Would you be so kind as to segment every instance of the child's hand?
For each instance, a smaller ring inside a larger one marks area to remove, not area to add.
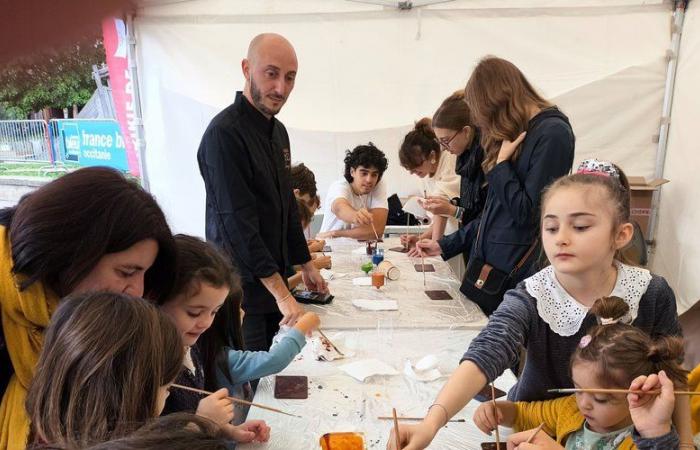
[[[314,239],[310,240],[307,240],[307,245],[310,253],[320,252],[322,251],[325,245],[325,241],[323,240],[319,240]]]
[[[435,432],[430,429],[430,427],[421,422],[421,423],[414,425],[403,425],[399,427],[399,434],[401,449],[396,449],[396,440],[394,427],[392,427],[386,448],[388,450],[415,450],[424,449],[428,447],[435,436]]]
[[[317,329],[320,325],[320,320],[319,316],[315,313],[311,312],[306,312],[296,323],[293,327],[305,335],[310,335],[313,330]]]
[[[229,437],[237,442],[243,443],[258,442],[266,442],[269,440],[270,432],[270,428],[263,420],[250,420],[252,421],[247,421],[238,426],[228,424],[224,429],[225,432]]]
[[[488,435],[490,435],[497,425],[502,423],[504,418],[503,412],[495,407],[492,401],[488,401],[480,404],[480,405],[474,413],[473,420],[477,427],[483,432]]]
[[[630,390],[638,390],[645,391],[661,389],[660,395],[628,394],[627,399],[632,420],[639,434],[645,438],[653,438],[662,436],[669,433],[671,429],[671,420],[675,404],[674,387],[673,383],[667,376],[664,371],[660,371],[658,375],[640,376],[633,380],[630,386]]]
[[[564,450],[564,448],[550,437],[545,432],[540,430],[533,439],[531,443],[527,443],[535,430],[529,430],[517,433],[516,433],[509,436],[507,442],[507,450]]]
[[[319,269],[324,268],[329,270],[332,266],[331,256],[329,255],[323,255],[319,256],[317,255],[314,259],[314,265]]]
[[[233,403],[229,397],[227,388],[223,388],[200,400],[196,412],[197,415],[208,418],[221,426],[228,424],[234,418],[234,412]]]

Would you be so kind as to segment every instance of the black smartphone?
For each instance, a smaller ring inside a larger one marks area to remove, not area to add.
[[[306,304],[317,304],[322,305],[329,304],[333,300],[334,296],[328,293],[322,293],[314,291],[303,290],[293,291],[293,295],[298,302]]]

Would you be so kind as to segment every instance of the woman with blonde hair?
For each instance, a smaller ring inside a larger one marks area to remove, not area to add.
[[[473,122],[480,131],[480,143],[484,150],[482,166],[488,186],[485,207],[480,218],[469,223],[460,233],[437,240],[422,239],[415,245],[421,254],[428,256],[442,255],[445,260],[466,251],[470,252],[461,290],[466,296],[477,303],[486,314],[490,315],[502,301],[505,291],[514,287],[531,273],[537,253],[540,195],[544,187],[554,180],[570,172],[573,163],[575,138],[569,121],[565,114],[539,94],[515,65],[501,58],[489,56],[482,59],[475,68],[465,88],[465,100],[470,110]]]

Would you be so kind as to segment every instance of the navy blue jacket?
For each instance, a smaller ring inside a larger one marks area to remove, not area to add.
[[[543,189],[554,180],[569,173],[573,165],[575,138],[568,118],[554,106],[542,111],[530,120],[526,137],[522,144],[520,155],[515,161],[505,161],[498,164],[486,175],[488,186],[487,200],[482,215],[455,232],[439,240],[443,258],[448,259],[461,253],[468,253],[470,258],[477,256],[501,271],[509,273],[523,256],[538,236],[540,215],[540,197]],[[531,262],[527,263],[512,280],[513,287],[530,273]],[[483,221],[479,246],[473,245],[480,222]],[[531,260],[535,260],[538,252],[534,251]]]
[[[289,167],[290,156],[288,134],[283,124],[273,117],[270,121],[256,109],[239,92],[234,103],[214,117],[203,135],[197,156],[206,191],[206,238],[228,252],[241,275],[244,293],[243,308],[247,313],[260,314],[279,312],[274,299],[259,280],[278,273],[285,279],[287,264],[301,264],[309,261],[310,257],[298,214],[297,205],[291,185]]]
[[[461,154],[457,157],[455,173],[460,176],[460,197],[457,202],[464,210],[461,220],[461,225],[463,226],[468,224],[473,220],[481,215],[485,203],[487,190],[485,177],[481,166],[484,155],[484,151],[480,144],[480,136],[478,130],[470,146]]]

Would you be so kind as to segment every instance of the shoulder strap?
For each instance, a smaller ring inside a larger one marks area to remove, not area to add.
[[[477,230],[476,240],[475,245],[475,251],[478,252],[480,248],[480,242],[481,232],[483,224],[487,217],[487,211],[488,213],[487,206],[488,208],[489,191],[487,187],[487,192],[486,197],[484,201],[484,208],[482,211],[481,217],[479,219],[479,224]]]
[[[509,275],[510,276],[512,277],[518,270],[520,270],[527,261],[537,246],[539,242],[539,238],[536,238],[525,254],[519,261]]]

